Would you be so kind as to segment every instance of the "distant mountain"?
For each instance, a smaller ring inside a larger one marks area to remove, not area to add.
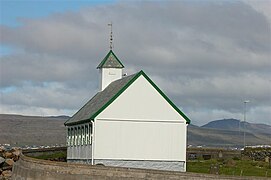
[[[215,120],[208,123],[200,127],[207,128],[220,129],[235,130],[239,130],[240,120],[234,119],[225,119],[221,120]]]
[[[245,122],[235,119],[223,119],[221,120],[215,120],[208,123],[200,127],[206,128],[219,129],[221,129],[235,131],[239,131],[239,130],[243,132],[244,130],[244,128],[247,132],[256,133],[263,133],[270,134],[271,136],[271,126],[264,124],[260,124]]]
[[[21,146],[22,145],[46,145],[65,144],[65,129],[64,122],[70,117],[66,116],[44,117],[38,116],[24,116],[20,115],[0,114],[0,144],[9,144]]]
[[[243,132],[241,131],[232,130],[218,129],[200,127],[193,125],[188,125],[188,130],[187,137],[188,141],[187,144],[190,145],[198,146],[198,145],[202,146],[221,147],[243,147],[243,136]],[[256,133],[246,132],[246,145],[271,145],[271,135],[266,133]]]
[[[188,144],[193,145],[211,146],[226,147],[242,147],[244,142],[244,123],[236,119],[224,119],[222,120],[218,120],[212,121],[200,127],[193,125],[188,125],[188,135],[187,133],[188,140]],[[257,124],[245,122],[246,140],[246,145],[261,145],[266,144],[271,145],[271,126],[263,124]],[[240,124],[240,130],[239,127],[239,122]]]

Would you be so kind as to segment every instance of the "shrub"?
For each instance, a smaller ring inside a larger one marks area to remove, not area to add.
[[[240,160],[240,157],[235,156],[234,158],[233,156],[233,160],[238,161]]]

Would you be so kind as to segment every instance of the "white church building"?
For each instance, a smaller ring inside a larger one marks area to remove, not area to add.
[[[186,172],[187,126],[190,122],[189,118],[177,107],[143,71],[127,76],[123,76],[123,65],[111,49],[98,66],[100,77],[100,91],[93,97],[76,113],[65,123],[67,130],[67,162],[74,162],[92,164],[102,164],[106,166],[114,166],[153,169],[180,171]]]

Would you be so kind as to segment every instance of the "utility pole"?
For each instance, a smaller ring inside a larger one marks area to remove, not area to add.
[[[245,100],[247,101],[244,101],[244,122],[243,129],[244,127],[243,134],[244,132],[243,136],[244,140],[243,138],[244,146],[244,150],[246,146],[246,109],[247,103],[251,102],[249,100]]]

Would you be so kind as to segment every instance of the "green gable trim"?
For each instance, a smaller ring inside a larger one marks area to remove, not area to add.
[[[185,119],[187,124],[190,124],[191,120],[175,105],[162,91],[147,75],[142,71],[142,74],[148,81],[160,94],[177,112]]]
[[[134,81],[142,75],[143,75],[148,82],[156,89],[159,93],[174,109],[185,119],[187,124],[190,124],[191,120],[173,103],[158,87],[142,70],[140,72],[135,75],[135,77],[134,77],[115,95],[101,108],[89,118],[93,120],[105,109],[118,97],[131,85]]]
[[[115,59],[117,62],[118,64],[119,62],[119,66],[115,67],[112,68],[124,68],[124,66],[114,53],[112,50],[110,50],[103,60],[101,62],[97,67],[97,69],[103,68],[106,63],[109,59],[109,56],[112,55]]]

